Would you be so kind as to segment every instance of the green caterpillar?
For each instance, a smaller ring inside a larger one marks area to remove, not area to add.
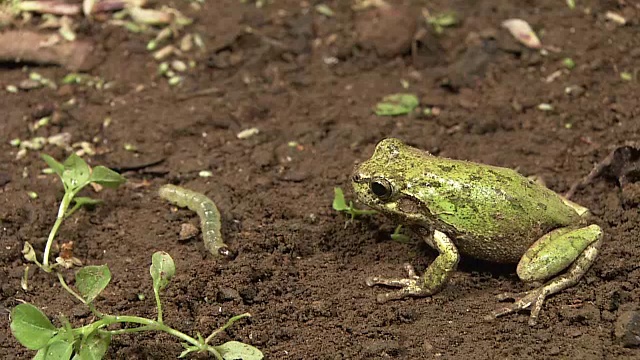
[[[220,229],[221,229],[220,214],[214,202],[203,194],[174,185],[165,185],[159,188],[158,193],[160,197],[180,207],[185,207],[197,213],[201,220],[202,235],[204,242],[206,248],[215,256],[221,255],[232,259],[235,255],[227,246],[223,241]]]

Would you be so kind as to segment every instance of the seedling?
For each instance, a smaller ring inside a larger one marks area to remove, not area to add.
[[[97,166],[91,169],[84,160],[74,153],[61,164],[50,156],[43,154],[42,158],[49,166],[60,178],[63,184],[65,192],[60,204],[56,220],[49,234],[43,255],[42,262],[38,262],[31,246],[29,243],[25,243],[25,250],[24,254],[26,259],[34,262],[46,272],[51,272],[57,264],[49,265],[49,256],[52,245],[58,231],[64,219],[83,206],[99,204],[99,200],[83,197],[75,197],[83,188],[91,183],[95,183],[107,188],[115,188],[125,182],[126,180],[123,176],[103,166]],[[70,210],[69,207],[74,202],[76,203]]]
[[[573,59],[568,57],[566,59],[565,57],[562,61],[563,66],[569,70],[572,70],[576,65]]]
[[[439,14],[431,15],[426,17],[427,22],[433,27],[435,32],[439,34],[443,33],[446,27],[451,27],[455,26],[459,24],[459,19],[457,13],[452,11],[440,13]]]
[[[409,243],[411,242],[411,238],[407,235],[402,233],[401,231],[402,229],[402,225],[398,225],[390,236],[392,240],[393,240],[400,243]]]
[[[363,210],[355,208],[352,201],[349,201],[349,205],[347,206],[342,189],[337,186],[334,190],[334,197],[332,205],[333,209],[337,211],[345,212],[350,215],[352,221],[356,216],[365,215],[372,215],[378,213],[374,210]]]
[[[419,105],[419,101],[416,95],[403,93],[389,95],[384,97],[383,100],[376,105],[375,110],[376,115],[383,116],[391,116],[407,114],[411,112]]]
[[[241,359],[246,360],[260,360],[264,355],[255,347],[236,341],[231,341],[218,345],[209,345],[215,336],[229,327],[238,320],[251,315],[246,313],[232,317],[221,327],[213,331],[208,337],[204,338],[199,334],[194,338],[163,323],[160,292],[167,287],[175,272],[175,264],[170,255],[164,252],[153,253],[150,269],[157,308],[157,320],[136,316],[103,314],[95,308],[94,301],[110,282],[112,274],[106,265],[84,267],[77,271],[75,278],[75,290],[71,288],[61,279],[65,289],[89,308],[97,320],[82,327],[73,328],[65,316],[60,316],[61,327],[56,328],[42,311],[32,304],[24,303],[17,306],[11,311],[11,332],[21,344],[31,350],[37,350],[34,359],[39,360],[47,359],[66,360],[102,359],[107,351],[112,336],[121,334],[148,331],[161,331],[182,339],[185,350],[178,357],[183,358],[194,352],[207,352],[219,360]],[[127,325],[115,330],[108,330],[110,324],[122,323]]]

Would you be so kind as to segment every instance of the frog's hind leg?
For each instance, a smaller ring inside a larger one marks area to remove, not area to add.
[[[420,297],[428,296],[437,292],[448,280],[457,267],[459,260],[459,254],[454,242],[443,233],[438,231],[434,232],[432,237],[424,231],[417,231],[419,235],[423,235],[426,242],[437,250],[439,254],[432,264],[427,268],[422,276],[417,276],[413,267],[409,264],[405,264],[404,267],[408,274],[407,278],[393,278],[371,277],[366,279],[367,286],[382,285],[396,287],[401,287],[402,289],[394,292],[378,295],[377,301],[383,303],[390,300],[401,299],[409,296]]]
[[[519,294],[503,294],[498,296],[500,300],[512,298],[515,302],[494,311],[488,318],[497,317],[524,309],[531,308],[529,324],[534,325],[542,308],[545,298],[574,285],[581,279],[593,263],[597,256],[602,242],[603,234],[601,228],[595,224],[587,227],[576,229],[558,229],[544,236],[533,245],[523,257],[518,265],[518,276],[525,281],[533,281],[542,280],[557,274],[570,265],[565,273],[554,278],[539,288]]]

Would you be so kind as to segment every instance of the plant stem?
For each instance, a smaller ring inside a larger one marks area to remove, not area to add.
[[[59,272],[55,272],[63,288],[68,292],[75,297],[84,304],[87,304],[85,300],[81,296],[68,286],[68,285],[64,279],[63,275]]]
[[[51,268],[49,266],[49,256],[52,244],[54,239],[61,224],[65,217],[65,213],[69,206],[71,201],[75,194],[74,192],[65,192],[65,195],[64,195],[60,205],[56,220],[49,234],[44,252],[42,265],[43,270],[47,272],[51,272]]]
[[[213,331],[205,340],[205,344],[209,344],[207,343],[212,339],[219,333],[225,330],[229,327],[236,321],[245,317],[251,317],[250,313],[242,313],[244,314],[237,315],[231,318],[221,327]]]
[[[155,330],[155,328],[151,326],[143,325],[145,326],[139,326],[134,328],[130,328],[115,330],[103,330],[113,335],[117,335],[126,333],[130,333],[147,331],[151,331]]]
[[[144,325],[147,331],[148,330],[162,331],[179,338],[197,347],[202,348],[202,344],[194,338],[154,320],[144,318],[135,316],[121,316],[105,315],[102,319],[88,326],[94,326],[98,324],[106,326],[115,323],[132,323]]]
[[[155,285],[154,288],[154,293],[157,306],[157,321],[162,324],[163,322],[163,318],[162,307],[159,294],[158,288]]]

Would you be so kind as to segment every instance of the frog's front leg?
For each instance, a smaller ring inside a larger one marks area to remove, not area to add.
[[[565,273],[554,278],[539,288],[517,295],[503,294],[498,297],[502,299],[512,298],[516,300],[513,304],[497,309],[489,318],[508,314],[523,309],[531,308],[530,325],[535,324],[546,297],[572,286],[576,284],[584,275],[593,263],[598,253],[603,237],[602,229],[596,224],[580,228],[563,228],[557,229],[543,236],[530,247],[521,259],[517,268],[517,274],[524,281],[536,281],[548,279],[569,267]]]
[[[366,280],[367,286],[382,285],[394,287],[402,287],[399,291],[378,295],[377,300],[381,303],[391,300],[399,299],[410,296],[419,297],[429,296],[435,293],[447,282],[451,275],[455,270],[459,261],[459,253],[453,241],[440,231],[434,231],[432,235],[426,234],[426,230],[420,229],[417,233],[425,237],[425,241],[439,252],[439,254],[426,270],[422,276],[418,277],[410,264],[405,264],[405,269],[408,274],[408,278],[393,278],[371,277]]]

